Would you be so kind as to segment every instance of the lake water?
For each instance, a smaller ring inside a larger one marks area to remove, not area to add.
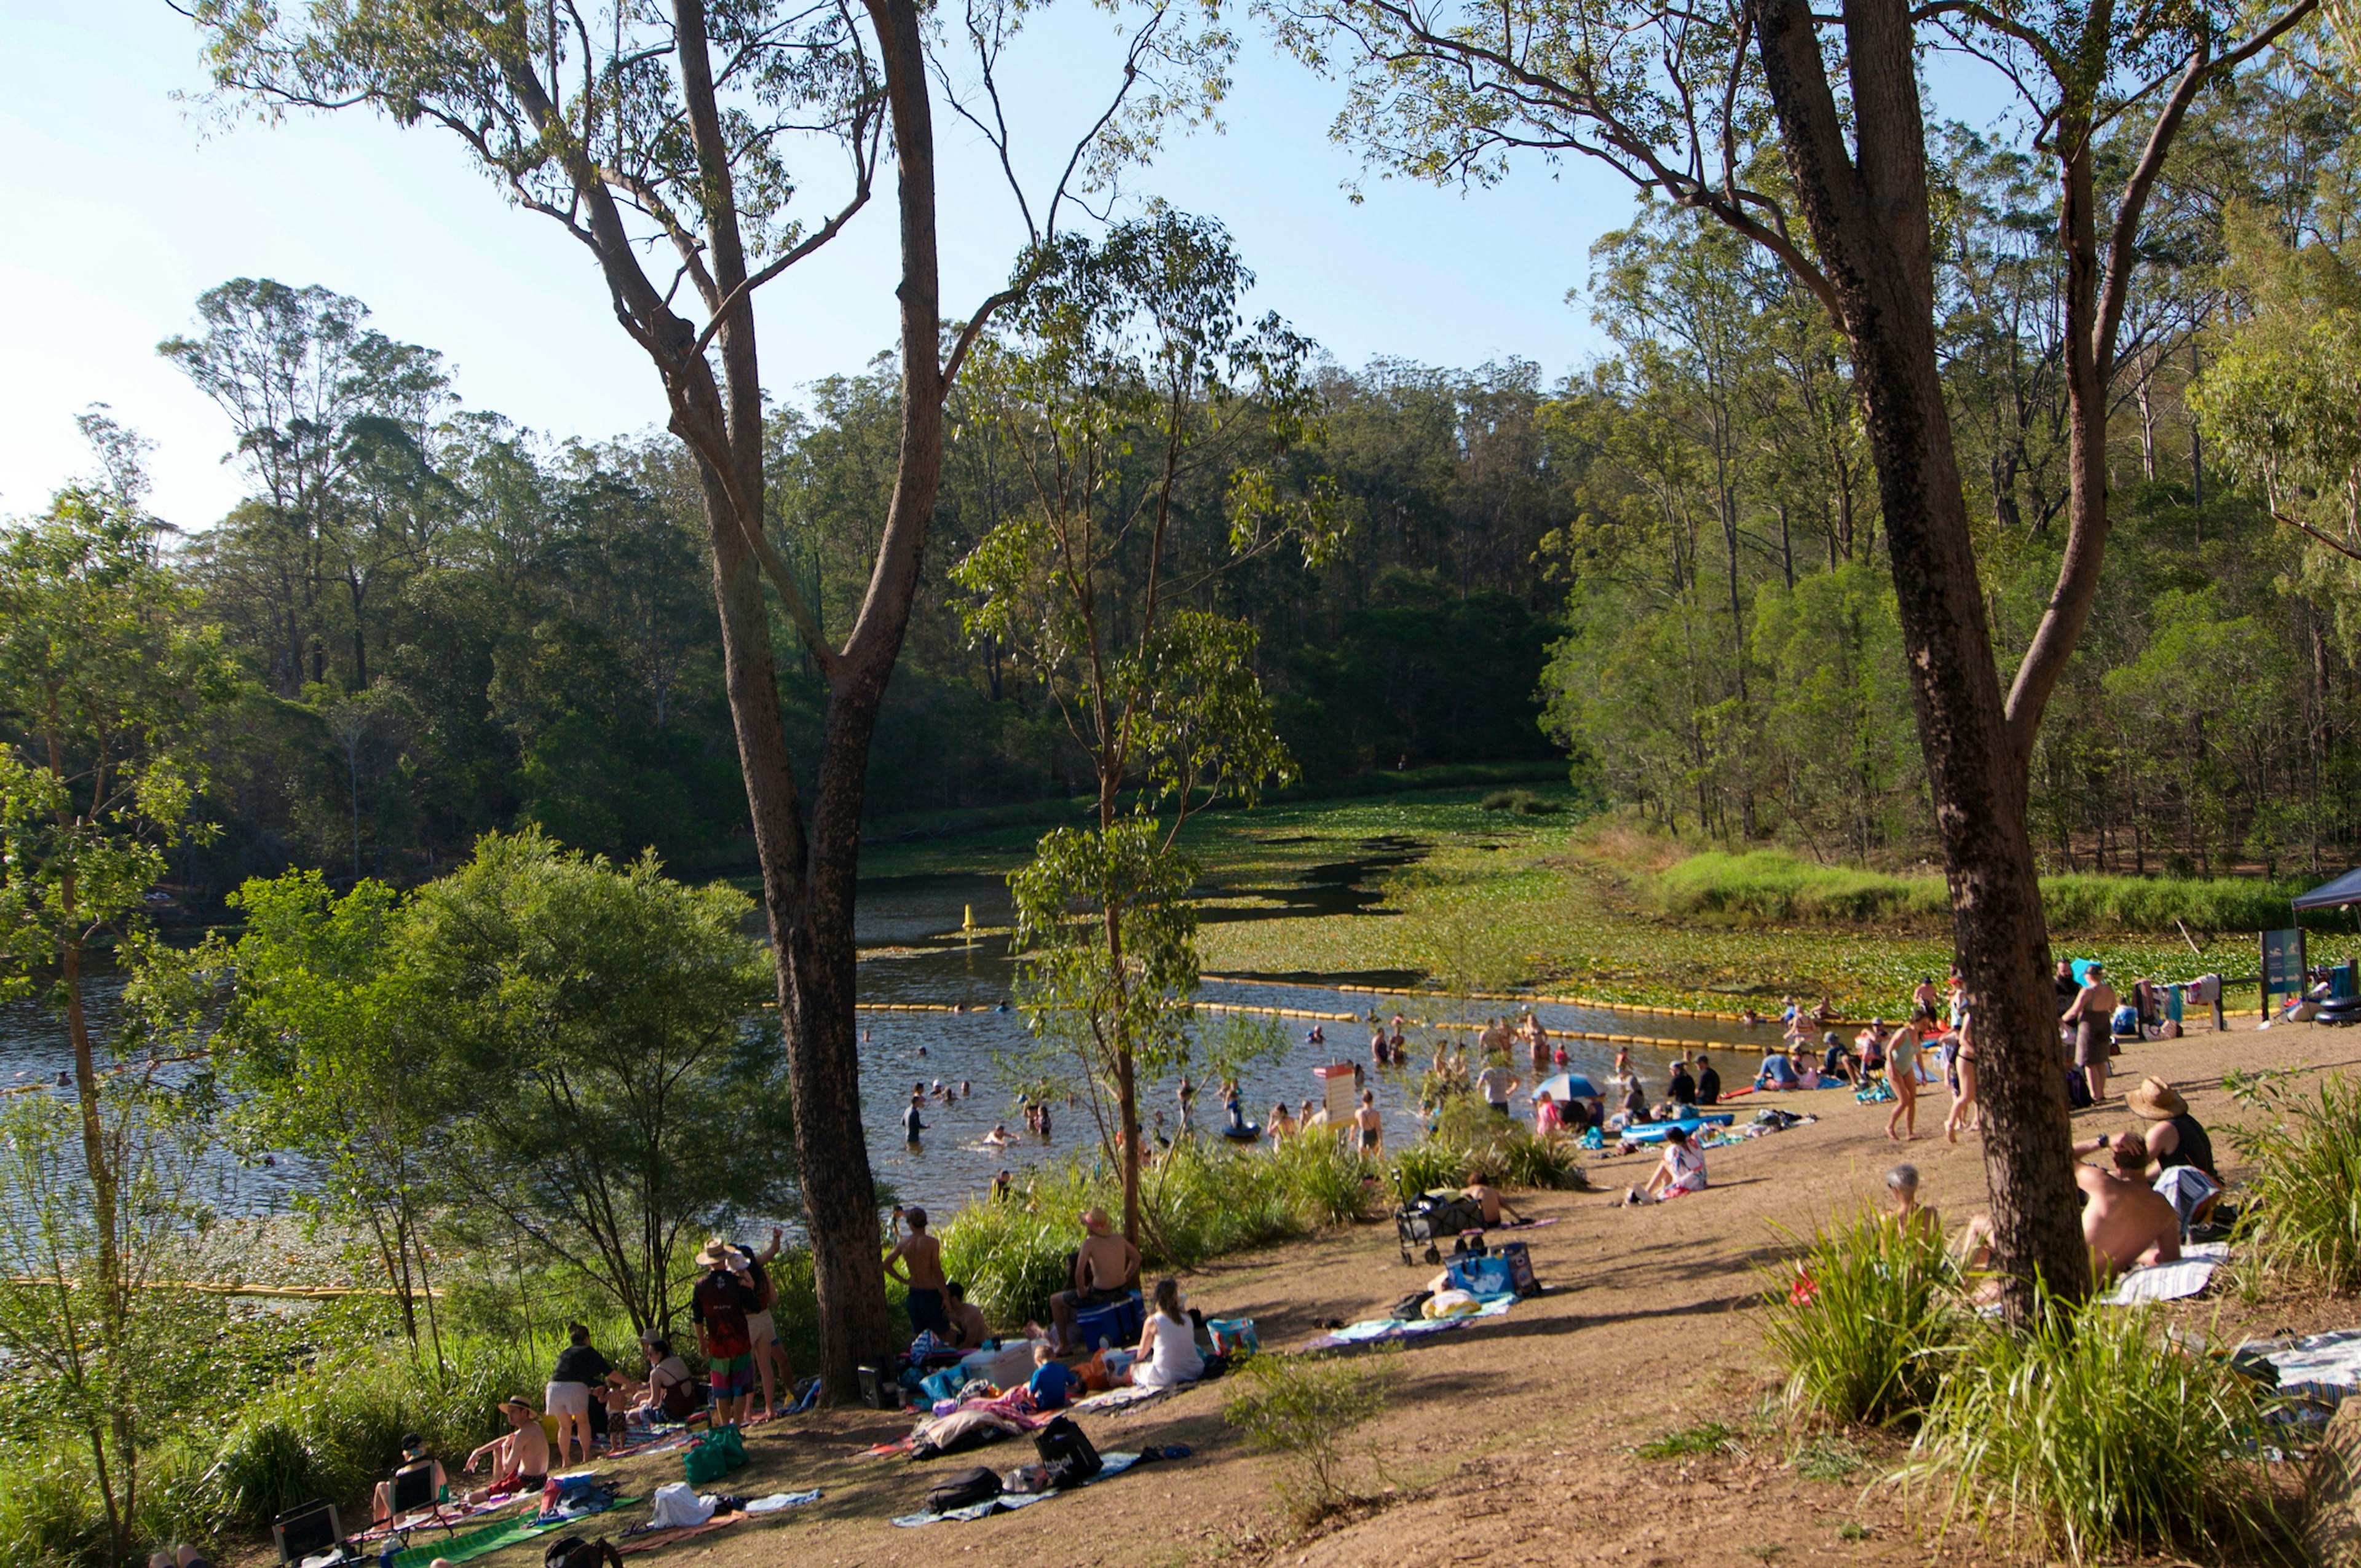
[[[1029,1135],[997,1062],[1023,1052],[1029,1042],[1019,1014],[995,1010],[1009,1000],[1016,970],[1003,937],[963,934],[970,909],[977,927],[1005,928],[1012,917],[1005,883],[994,876],[948,876],[865,881],[860,891],[861,1002],[965,1008],[968,1012],[863,1012],[862,1088],[873,1167],[902,1201],[948,1209],[988,1186],[996,1172],[1094,1152],[1097,1140],[1086,1107],[1056,1106],[1050,1137]],[[1357,993],[1318,985],[1276,981],[1204,985],[1199,1001],[1219,1007],[1405,1016],[1412,1067],[1368,1073],[1394,1148],[1421,1135],[1413,1085],[1432,1056],[1439,1025],[1473,1023],[1514,1010],[1514,1003]],[[1276,1100],[1293,1105],[1322,1093],[1312,1069],[1329,1061],[1369,1061],[1366,1023],[1279,1016],[1286,1049],[1249,1069],[1241,1082],[1248,1119],[1263,1123]],[[1214,907],[1208,920],[1315,914],[1384,919],[1377,883],[1386,870],[1416,852],[1416,846],[1374,843],[1366,860],[1315,868],[1283,887],[1257,888],[1253,908]],[[1743,1081],[1775,1029],[1748,1031],[1729,1023],[1544,1003],[1534,1009],[1546,1028],[1730,1042],[1721,1064],[1726,1081]],[[36,1003],[0,1006],[0,1089],[68,1094],[47,1084],[71,1061],[62,1024]],[[244,1216],[281,1212],[311,1179],[302,1161],[281,1154],[269,1167],[219,1155],[208,1169],[218,1208]],[[970,1083],[972,1093],[950,1104],[929,1099],[922,1140],[906,1144],[900,1119],[913,1084]],[[1604,1079],[1615,1048],[1605,1042],[1567,1040],[1572,1070]],[[1142,1120],[1164,1112],[1168,1129],[1178,1124],[1177,1080],[1142,1086]],[[1674,1050],[1635,1046],[1632,1056],[1651,1091],[1661,1095]],[[1217,1084],[1201,1084],[1194,1123],[1209,1134],[1222,1124]],[[103,979],[92,986],[93,1023],[103,1030],[112,1023],[117,986]],[[1018,1140],[1005,1151],[982,1141],[1001,1122]],[[1515,1058],[1521,1077],[1533,1078],[1521,1051]],[[1316,1021],[1325,1043],[1305,1037]],[[1464,1043],[1463,1027],[1443,1031]]]

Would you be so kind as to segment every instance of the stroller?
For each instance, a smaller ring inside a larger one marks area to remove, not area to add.
[[[1410,1266],[1418,1260],[1412,1255],[1417,1250],[1429,1265],[1442,1261],[1441,1242],[1471,1231],[1480,1233],[1484,1223],[1481,1205],[1454,1189],[1434,1189],[1422,1193],[1415,1201],[1396,1211],[1399,1246],[1403,1265]]]

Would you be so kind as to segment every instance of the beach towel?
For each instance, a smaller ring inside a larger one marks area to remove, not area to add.
[[[2361,1330],[2344,1330],[2305,1337],[2285,1346],[2255,1345],[2277,1373],[2279,1391],[2284,1395],[2313,1400],[2333,1407],[2361,1391]]]
[[[1188,1385],[1177,1385],[1170,1387],[1143,1387],[1126,1386],[1091,1396],[1071,1405],[1069,1409],[1071,1414],[1103,1414],[1131,1410],[1170,1396]]]
[[[1352,1324],[1312,1341],[1305,1348],[1321,1349],[1415,1339],[1460,1328],[1471,1322],[1505,1314],[1513,1307],[1517,1299],[1512,1294],[1485,1299],[1473,1314],[1437,1320],[1370,1319]]]
[[[968,1507],[941,1513],[924,1511],[894,1518],[891,1522],[898,1527],[914,1528],[949,1521],[971,1522],[998,1512],[1010,1511],[1053,1498],[1080,1488],[1071,1486],[1041,1493],[1005,1494]],[[1103,1453],[1100,1472],[1081,1485],[1094,1485],[1127,1471],[1141,1460],[1137,1453]]]
[[[2122,1305],[2178,1299],[2198,1295],[2207,1288],[2216,1269],[2228,1258],[2227,1245],[2213,1243],[2188,1246],[2179,1261],[2136,1267],[2123,1274],[2112,1288],[2096,1299],[2101,1304]]]
[[[407,1547],[393,1555],[387,1568],[427,1568],[438,1556],[458,1564],[562,1528],[571,1520],[554,1519],[544,1523],[529,1515],[521,1519],[499,1521],[446,1536],[435,1531],[431,1541],[422,1533],[419,1545]],[[639,1499],[618,1497],[611,1507],[621,1508]]]

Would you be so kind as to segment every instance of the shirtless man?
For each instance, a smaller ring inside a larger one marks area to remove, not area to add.
[[[2081,1224],[2092,1255],[2094,1283],[2103,1284],[2110,1277],[2136,1266],[2176,1261],[2180,1256],[2180,1220],[2171,1203],[2150,1188],[2144,1179],[2148,1155],[2140,1133],[2113,1139],[2112,1169],[2077,1163],[2075,1179],[2086,1197]],[[1972,1271],[1988,1267],[1993,1233],[1988,1216],[1977,1215],[1971,1222],[1960,1242],[1963,1266]]]
[[[972,1350],[982,1347],[991,1334],[983,1311],[968,1301],[963,1285],[955,1281],[946,1285],[947,1304],[946,1312],[950,1323],[951,1343],[962,1349]]]
[[[485,1455],[492,1455],[491,1478],[487,1486],[467,1496],[467,1502],[471,1506],[496,1493],[535,1490],[544,1484],[550,1465],[550,1444],[536,1412],[521,1396],[502,1402],[499,1408],[514,1429],[507,1435],[482,1445],[469,1454],[463,1469],[472,1474]]]
[[[1081,1217],[1086,1235],[1076,1255],[1072,1276],[1072,1289],[1055,1294],[1051,1299],[1052,1341],[1063,1353],[1072,1348],[1076,1312],[1113,1301],[1135,1287],[1142,1260],[1137,1247],[1114,1230],[1109,1215],[1094,1207]]]
[[[904,1209],[897,1205],[893,1212],[897,1230],[906,1222],[910,1234],[901,1238],[884,1262],[885,1275],[907,1286],[907,1308],[913,1331],[934,1332],[939,1338],[949,1338],[949,1321],[945,1310],[945,1278],[940,1261],[940,1244],[928,1231],[928,1219],[923,1208]]]
[[[1490,1185],[1484,1171],[1475,1172],[1475,1180],[1462,1191],[1464,1197],[1477,1203],[1481,1213],[1483,1225],[1488,1228],[1501,1225],[1504,1212],[1511,1218],[1521,1219],[1504,1201],[1499,1190]]]
[[[2171,1203],[2150,1188],[2145,1175],[2149,1157],[2143,1135],[2136,1131],[2115,1140],[2109,1151],[2113,1169],[2078,1163],[2076,1169],[2077,1183],[2089,1197],[2082,1214],[2082,1229],[2094,1255],[2094,1269],[2103,1277],[2142,1264],[2171,1262],[2180,1257],[2180,1221]]]
[[[1366,1158],[1381,1158],[1383,1152],[1383,1124],[1380,1113],[1374,1105],[1374,1091],[1365,1090],[1360,1096],[1360,1104],[1354,1117],[1357,1150]]]

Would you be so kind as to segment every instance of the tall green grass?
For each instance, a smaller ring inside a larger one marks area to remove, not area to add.
[[[2214,1549],[2262,1541],[2273,1531],[2272,1497],[2259,1461],[2270,1439],[2254,1386],[2222,1359],[2191,1354],[2163,1339],[2150,1312],[2089,1304],[2071,1309],[2038,1297],[2033,1327],[2021,1332],[1984,1324],[1972,1332],[1927,1406],[1903,1483],[1930,1488],[1945,1500],[1943,1523],[1971,1522],[1990,1540],[2015,1547],[2046,1546],[2078,1563],[2136,1551]]]
[[[507,1429],[495,1409],[500,1399],[521,1394],[536,1405],[556,1346],[522,1338],[471,1335],[446,1339],[444,1368],[430,1355],[413,1361],[405,1347],[383,1341],[360,1342],[331,1352],[251,1403],[224,1435],[210,1482],[225,1517],[253,1525],[314,1497],[327,1498],[348,1509],[366,1502],[371,1481],[388,1468],[404,1434],[417,1432],[454,1473],[469,1450]]]
[[[1738,854],[1711,850],[1692,855],[1664,871],[1657,879],[1657,896],[1667,914],[1769,923],[1865,924],[1910,922],[1949,916],[1947,886],[1939,876],[1902,876],[1806,861],[1785,851],[1764,850]],[[2244,932],[2284,927],[2292,921],[2289,901],[2308,883],[2231,878],[2196,879],[2073,873],[2043,877],[2041,886],[2049,925],[2058,931],[2174,933],[2178,923],[2206,932]]]
[[[2339,1293],[2361,1288],[2361,1086],[2344,1074],[2323,1075],[2308,1095],[2275,1078],[2231,1077],[2227,1084],[2241,1103],[2265,1113],[2265,1121],[2231,1130],[2233,1141],[2253,1164],[2244,1194],[2247,1245],[2268,1268],[2308,1276]]]
[[[1219,1255],[1350,1223],[1372,1215],[1379,1203],[1378,1170],[1332,1137],[1300,1136],[1263,1149],[1234,1151],[1184,1139],[1142,1173],[1142,1249],[1149,1267],[1186,1268]],[[1114,1173],[1077,1161],[1038,1168],[1016,1200],[972,1200],[939,1227],[944,1266],[992,1320],[1011,1323],[1047,1317],[1050,1294],[1066,1288],[1066,1258],[1081,1241],[1079,1215],[1093,1206],[1120,1215],[1120,1185]]]
[[[1916,1416],[1937,1396],[1944,1373],[1968,1332],[1970,1319],[1958,1295],[1959,1277],[1938,1235],[1919,1227],[1904,1229],[1871,1211],[1848,1224],[1820,1231],[1792,1270],[1773,1274],[1766,1284],[1765,1343],[1785,1376],[1784,1395],[1791,1409],[1849,1423],[1886,1424]]]

